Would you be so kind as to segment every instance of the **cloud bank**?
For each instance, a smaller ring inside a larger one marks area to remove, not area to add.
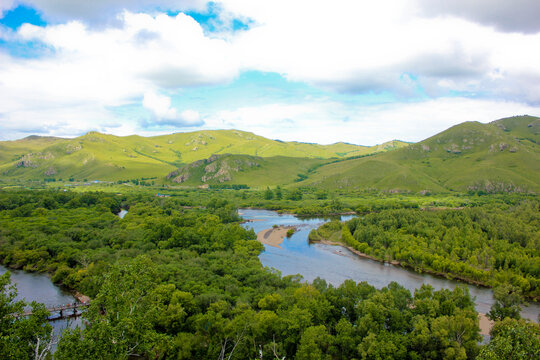
[[[50,24],[46,26],[23,25],[16,30],[0,27],[0,39],[8,45],[0,48],[0,131],[4,139],[20,136],[27,131],[20,123],[41,133],[73,136],[88,130],[110,130],[116,133],[167,131],[189,127],[237,127],[273,137],[298,139],[325,142],[341,140],[369,143],[377,142],[374,135],[340,139],[346,129],[359,132],[362,127],[375,129],[379,123],[378,134],[397,128],[395,136],[407,140],[419,140],[417,127],[439,129],[466,120],[492,120],[503,116],[525,113],[540,114],[540,28],[536,21],[540,8],[536,1],[519,0],[512,8],[504,1],[451,2],[418,0],[366,2],[354,1],[219,0],[211,4],[204,1],[153,1],[101,0],[82,2],[63,0],[2,1],[0,14],[22,3],[35,7]],[[283,103],[270,102],[265,105],[214,105],[216,99],[207,98],[199,109],[188,105],[190,89],[232,85],[239,74],[248,71],[277,73],[291,82],[305,83],[325,94],[327,99],[307,101],[296,93]],[[224,22],[240,19],[250,24],[246,30],[234,31],[227,27],[211,32],[184,11],[199,11],[203,16],[210,6],[216,8]],[[385,96],[387,102],[362,102],[362,96]],[[31,55],[23,57],[14,55],[9,44],[23,48]],[[383,122],[383,116],[401,119],[399,123]],[[419,118],[432,119],[430,123],[418,122]]]

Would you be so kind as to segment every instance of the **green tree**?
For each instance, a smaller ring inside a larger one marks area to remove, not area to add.
[[[517,320],[508,318],[496,324],[490,333],[492,337],[490,341],[481,351],[476,360],[528,360],[540,358],[540,328],[538,324],[529,323],[522,320]]]
[[[275,197],[277,200],[281,200],[283,197],[282,191],[279,185],[278,185],[275,190]]]
[[[494,294],[495,302],[492,306],[490,311],[487,315],[492,321],[501,320],[507,318],[520,319],[521,306],[523,299],[521,295],[521,290],[509,284],[503,284],[494,288]]]
[[[324,325],[320,325],[318,326],[312,326],[307,328],[301,338],[296,355],[296,359],[301,360],[316,360],[331,359],[331,356],[327,354],[328,349],[331,345],[333,340],[332,336],[328,333]]]
[[[101,279],[100,290],[85,315],[91,326],[81,329],[67,330],[60,341],[56,355],[58,359],[89,359],[94,358],[127,359],[131,357],[141,357],[161,358],[165,350],[167,341],[166,337],[157,333],[154,328],[154,321],[161,322],[156,313],[158,307],[152,300],[157,277],[156,267],[149,258],[142,256],[127,263],[114,265]],[[175,307],[171,310],[177,320],[183,318],[183,308]]]
[[[264,196],[265,200],[272,200],[274,198],[274,194],[272,190],[268,187],[267,188],[265,192],[264,191]]]
[[[298,188],[295,189],[290,191],[287,198],[290,200],[297,201],[303,200],[302,199],[303,195],[302,191]]]

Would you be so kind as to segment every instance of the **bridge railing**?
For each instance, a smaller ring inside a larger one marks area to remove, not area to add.
[[[77,315],[77,314],[76,310],[82,308],[88,307],[90,304],[90,302],[84,302],[82,303],[78,302],[76,303],[72,303],[59,305],[46,308],[47,311],[51,313],[60,313],[60,318],[63,318],[64,316],[63,312],[67,310],[74,310],[73,314],[69,314],[69,316]],[[11,314],[12,316],[17,317],[26,316],[30,316],[33,314],[31,310],[21,313]]]

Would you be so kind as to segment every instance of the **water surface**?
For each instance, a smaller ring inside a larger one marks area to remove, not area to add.
[[[53,284],[49,277],[45,274],[39,273],[31,273],[18,270],[9,269],[11,276],[11,283],[17,286],[17,301],[22,300],[28,303],[34,301],[45,304],[46,308],[76,302],[76,300],[69,292],[65,291]],[[76,318],[59,320],[49,322],[53,327],[53,332],[54,336],[58,337],[64,329],[68,327],[73,328],[81,323],[81,317]],[[0,276],[9,270],[0,265]]]
[[[121,220],[122,219],[123,219],[128,212],[127,210],[123,209],[117,214]]]
[[[422,274],[397,266],[386,264],[360,257],[343,247],[323,244],[309,244],[308,235],[311,230],[318,227],[331,219],[317,218],[303,218],[288,214],[281,215],[274,211],[249,209],[240,209],[239,213],[244,219],[253,221],[247,222],[243,226],[253,229],[257,233],[274,225],[294,225],[298,227],[298,231],[290,238],[285,238],[280,248],[265,245],[265,251],[259,255],[261,263],[265,266],[279,270],[284,275],[290,275],[301,274],[306,281],[311,281],[319,277],[336,286],[349,279],[359,282],[364,281],[378,288],[386,287],[392,281],[397,282],[412,292],[423,284],[429,284],[435,289],[453,289],[459,284],[467,286],[471,295],[475,297],[476,311],[483,313],[488,313],[494,301],[491,289],[476,286],[427,274]],[[531,303],[528,307],[523,307],[522,317],[537,321],[540,311],[540,305]],[[353,216],[341,216],[342,221],[350,220]]]

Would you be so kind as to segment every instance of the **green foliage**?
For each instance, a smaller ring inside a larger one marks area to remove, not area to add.
[[[510,284],[502,284],[494,287],[494,294],[495,302],[492,306],[490,311],[487,315],[492,321],[503,320],[506,318],[520,319],[521,305],[524,302],[521,294],[521,289],[515,287]]]
[[[287,199],[291,200],[296,201],[302,200],[303,194],[303,193],[300,188],[299,190],[297,187],[297,189],[291,190],[288,194]]]
[[[275,196],[276,200],[281,200],[283,196],[282,191],[279,185],[276,188],[275,192]]]
[[[267,187],[266,192],[265,190],[264,196],[265,200],[272,200],[274,197],[274,193],[271,189]]]
[[[480,360],[523,360],[538,359],[540,356],[540,327],[536,324],[529,323],[522,320],[517,320],[508,318],[500,322],[496,323],[491,332],[491,341],[481,351],[477,359]]]
[[[157,269],[149,258],[141,257],[129,263],[115,265],[99,279],[100,290],[84,317],[92,324],[83,331],[79,329],[65,331],[55,356],[59,359],[86,359],[99,357],[103,358],[126,359],[131,357],[150,356],[154,358],[162,357],[161,342],[167,340],[155,330],[152,323],[166,315],[160,312],[161,310],[171,317],[167,319],[169,326],[176,321],[178,316],[181,322],[184,314],[181,305],[171,312],[171,306],[165,309],[154,306],[155,302],[162,303],[161,298],[155,299]]]
[[[86,327],[67,331],[62,338],[55,356],[60,359],[110,358],[121,359],[136,358],[231,358],[248,359],[261,358],[265,359],[286,358],[355,359],[402,358],[407,359],[474,358],[478,352],[478,322],[471,298],[465,289],[435,291],[427,285],[413,294],[395,282],[380,290],[368,284],[346,281],[336,288],[317,278],[312,284],[301,283],[297,276],[282,277],[276,272],[262,267],[257,257],[263,249],[252,231],[248,231],[237,223],[235,208],[229,200],[217,197],[205,201],[205,207],[183,207],[186,199],[180,196],[160,198],[142,193],[111,198],[130,211],[123,220],[113,214],[106,200],[112,195],[101,193],[82,194],[59,192],[0,192],[0,258],[5,265],[50,272],[55,280],[92,297],[92,303],[85,315]],[[51,196],[58,205],[51,209],[35,209],[25,218],[14,216],[15,210],[22,206],[39,203]],[[355,230],[334,220],[328,227],[350,241],[355,240]]]

